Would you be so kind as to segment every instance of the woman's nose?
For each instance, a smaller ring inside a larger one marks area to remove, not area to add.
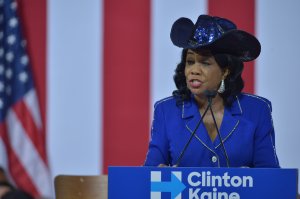
[[[200,72],[198,71],[192,70],[191,73],[193,75],[200,75]]]

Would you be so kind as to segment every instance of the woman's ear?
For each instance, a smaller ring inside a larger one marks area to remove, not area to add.
[[[223,80],[224,78],[225,80],[230,73],[230,71],[227,67],[224,71],[223,76]]]

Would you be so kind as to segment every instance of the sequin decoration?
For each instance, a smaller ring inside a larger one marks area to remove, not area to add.
[[[211,20],[204,19],[204,20],[199,18],[196,25],[197,27],[194,33],[193,38],[189,40],[189,44],[195,47],[199,47],[207,45],[213,42],[217,39],[221,37],[224,33],[228,31],[236,28],[235,24],[234,24],[227,20],[216,17],[215,18],[211,18]]]

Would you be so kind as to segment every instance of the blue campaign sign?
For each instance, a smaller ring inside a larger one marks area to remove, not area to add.
[[[122,198],[127,199],[254,199],[264,199],[268,198],[277,199],[297,199],[297,189],[298,169],[249,168],[185,168],[181,167],[177,168],[169,167],[109,167],[108,178],[108,199],[118,199]]]

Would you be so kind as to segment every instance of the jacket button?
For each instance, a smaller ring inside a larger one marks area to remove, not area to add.
[[[217,157],[215,156],[214,155],[211,159],[213,163],[217,162]]]

